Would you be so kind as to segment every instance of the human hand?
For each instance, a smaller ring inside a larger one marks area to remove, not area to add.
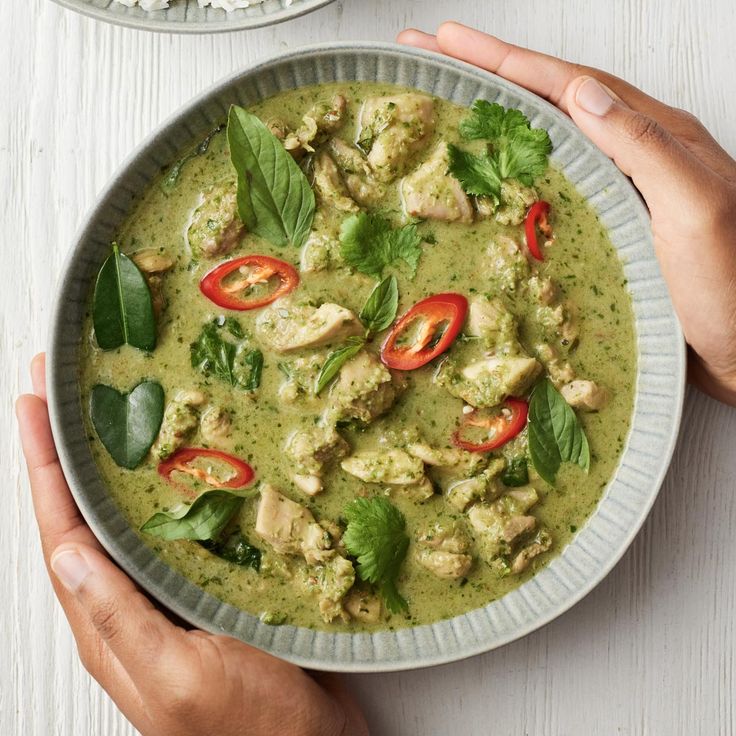
[[[34,394],[19,397],[16,409],[45,560],[55,592],[69,621],[83,665],[112,698],[123,713],[144,736],[291,736],[367,736],[368,730],[359,709],[334,676],[309,673],[230,637],[180,628],[169,621],[116,565],[109,560],[77,509],[62,472],[53,441],[46,404],[45,359],[41,354],[30,365]]]
[[[440,26],[435,36],[411,29],[401,32],[397,41],[450,55],[495,73],[549,100],[572,118],[579,128],[631,178],[650,209],[656,253],[690,349],[689,377],[703,392],[736,406],[736,256],[732,222],[736,209],[736,164],[693,115],[660,102],[613,75],[519,47],[451,21]]]

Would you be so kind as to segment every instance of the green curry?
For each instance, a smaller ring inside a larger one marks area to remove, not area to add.
[[[163,559],[211,594],[274,623],[342,631],[380,630],[433,622],[483,606],[520,585],[563,549],[594,509],[620,458],[629,427],[636,371],[633,319],[621,265],[596,215],[565,178],[546,162],[550,140],[519,113],[478,101],[471,111],[417,92],[365,82],[298,89],[230,113],[229,124],[211,134],[146,191],[117,235],[117,247],[99,277],[82,346],[81,400],[89,408],[89,438],[100,473],[124,514]]]

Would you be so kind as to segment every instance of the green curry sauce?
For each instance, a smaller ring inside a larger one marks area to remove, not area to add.
[[[334,631],[381,630],[428,623],[482,607],[525,582],[564,548],[593,511],[618,462],[627,436],[634,395],[636,356],[632,312],[621,265],[597,216],[570,183],[552,167],[533,183],[538,197],[551,205],[554,242],[544,249],[545,261],[532,263],[533,273],[552,280],[560,290],[553,303],[575,314],[576,336],[572,344],[556,344],[561,362],[568,362],[574,375],[606,388],[607,402],[596,411],[575,411],[591,446],[590,472],[570,463],[562,464],[553,488],[530,469],[530,481],[540,498],[529,512],[552,539],[550,550],[534,557],[519,575],[485,560],[472,541],[478,534],[467,524],[467,513],[447,504],[441,469],[426,468],[438,492],[421,501],[386,483],[367,483],[341,469],[339,460],[327,463],[322,475],[324,490],[311,498],[294,485],[294,460],[283,450],[294,431],[316,426],[331,396],[329,386],[316,398],[308,389],[290,393],[283,388],[297,360],[312,355],[320,364],[335,345],[280,354],[258,340],[258,309],[233,313],[219,308],[200,293],[199,282],[208,269],[228,258],[253,253],[273,256],[300,268],[301,252],[292,246],[279,247],[246,232],[230,254],[193,258],[186,237],[195,212],[213,183],[234,179],[225,131],[214,134],[205,150],[187,159],[176,177],[163,178],[145,191],[115,238],[122,252],[132,254],[147,249],[171,259],[173,267],[155,276],[164,306],[158,317],[158,344],[151,354],[126,346],[108,352],[98,349],[90,317],[82,346],[81,390],[83,406],[88,406],[93,385],[102,383],[127,392],[145,378],[160,383],[169,402],[182,390],[201,390],[209,407],[225,409],[232,423],[217,440],[216,447],[250,463],[257,480],[241,493],[247,497],[234,522],[263,555],[260,571],[223,560],[193,541],[163,541],[141,533],[142,542],[152,546],[164,560],[210,594],[273,623],[287,623]],[[262,481],[309,509],[316,519],[344,525],[344,508],[354,497],[387,494],[404,516],[411,544],[396,581],[409,611],[390,614],[384,606],[374,620],[344,616],[325,621],[309,581],[310,570],[300,555],[277,553],[254,529]],[[473,300],[487,296],[500,300],[516,319],[520,343],[528,355],[538,356],[539,344],[550,342],[548,327],[526,288],[504,288],[500,281],[498,256],[489,255],[489,243],[503,234],[524,242],[523,225],[502,225],[495,218],[476,215],[471,223],[416,219],[423,249],[415,277],[401,261],[385,270],[399,279],[399,316],[423,297],[452,290]],[[465,354],[483,355],[476,339],[461,336],[445,356],[399,378],[405,385],[387,412],[369,422],[343,421],[336,427],[353,452],[400,446],[409,436],[437,448],[451,448],[450,439],[462,418],[464,402],[435,381],[444,357],[461,365]],[[99,440],[90,421],[88,434],[98,469],[116,503],[136,529],[154,514],[193,499],[161,477],[153,451],[134,471],[117,466]],[[250,393],[193,368],[190,349],[206,324],[221,315],[236,317],[250,344],[262,350],[264,362],[260,388]],[[355,141],[360,105],[365,98],[407,91],[363,82],[300,89],[277,95],[250,108],[263,122],[278,119],[293,131],[316,100],[328,100],[338,91],[349,101],[338,134],[344,141]],[[357,315],[377,280],[340,264],[339,256],[324,270],[300,273],[297,298],[341,305]],[[443,577],[419,563],[417,535],[437,522],[461,524],[470,543],[471,568],[458,578]],[[416,169],[442,141],[463,144],[457,129],[468,110],[434,98],[434,132],[404,165],[406,174]],[[336,242],[347,214],[319,195],[313,229]],[[368,209],[398,224],[405,222],[397,179],[386,184],[386,195]],[[526,452],[526,431],[492,456],[509,457]],[[182,444],[189,446],[207,445],[194,428]],[[366,350],[377,355],[385,333],[370,338]],[[539,378],[552,372],[542,357]],[[212,486],[189,484],[195,494]]]

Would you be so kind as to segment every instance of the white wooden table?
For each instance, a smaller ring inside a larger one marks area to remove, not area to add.
[[[73,641],[53,596],[43,567],[12,412],[12,397],[28,388],[27,365],[33,353],[44,348],[54,285],[77,225],[116,166],[154,126],[186,100],[226,74],[261,57],[301,44],[334,39],[391,39],[408,24],[429,29],[451,16],[516,42],[609,69],[674,104],[696,111],[730,152],[736,155],[736,15],[732,0],[342,0],[306,18],[253,32],[206,37],[152,35],[95,23],[64,11],[48,0],[0,0],[0,71],[0,382],[0,735],[5,736],[116,736],[135,733],[77,661]],[[541,631],[500,650],[457,664],[418,672],[349,677],[377,736],[479,735],[736,734],[735,684],[736,531],[736,413],[692,391],[688,396],[680,442],[669,476],[646,526],[614,573],[576,608]]]

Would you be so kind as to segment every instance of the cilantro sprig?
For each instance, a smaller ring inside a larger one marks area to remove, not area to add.
[[[528,186],[546,170],[552,146],[548,133],[545,129],[532,128],[529,121],[521,111],[514,109],[506,109],[501,104],[478,100],[472,106],[470,115],[460,123],[459,131],[466,140],[487,140],[491,149],[477,156],[454,145],[449,146],[450,171],[459,181],[468,194],[479,196],[490,196],[498,205],[501,200],[501,186],[504,180],[515,179]]]
[[[421,254],[421,238],[414,223],[398,228],[393,228],[388,220],[377,215],[361,213],[348,217],[342,224],[340,234],[341,254],[346,263],[361,272],[379,279],[385,268],[400,260],[404,261],[409,267],[411,274],[415,276]]]
[[[403,514],[385,497],[380,496],[369,499],[358,498],[351,502],[345,510],[344,515],[348,523],[343,539],[349,553],[357,559],[357,574],[362,580],[376,585],[388,610],[396,614],[408,610],[408,605],[397,589],[396,581],[409,545],[409,538],[406,533],[406,523]]]

